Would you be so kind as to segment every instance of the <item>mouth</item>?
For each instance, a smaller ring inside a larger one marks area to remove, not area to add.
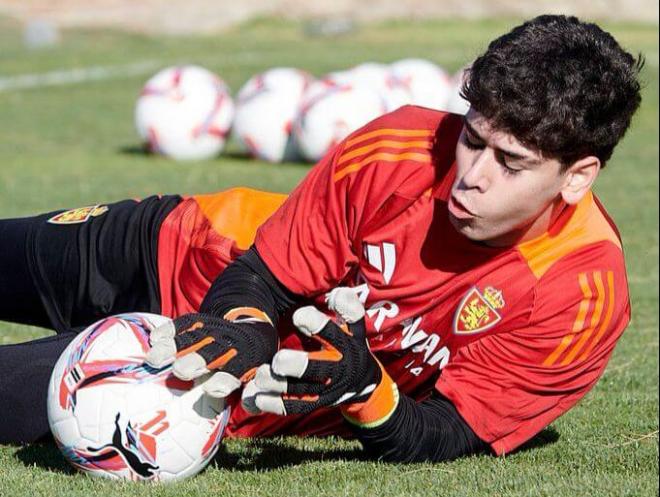
[[[451,195],[448,202],[448,209],[451,214],[455,217],[459,219],[471,219],[477,217],[475,214],[466,207],[452,195]]]

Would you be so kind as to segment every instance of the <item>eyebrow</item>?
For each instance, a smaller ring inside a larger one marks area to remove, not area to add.
[[[507,150],[503,149],[499,147],[493,147],[497,150],[503,154],[515,160],[519,160],[529,162],[527,163],[533,164],[538,162],[536,158],[523,155]],[[474,128],[469,122],[465,116],[463,118],[463,123],[470,133],[483,142],[485,141]]]

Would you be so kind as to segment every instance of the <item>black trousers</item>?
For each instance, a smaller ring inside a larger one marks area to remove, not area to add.
[[[57,335],[22,343],[0,346],[0,443],[29,443],[49,435],[46,407],[47,388],[51,372],[59,356],[76,334],[98,319],[124,312],[161,312],[157,267],[159,229],[163,221],[182,199],[177,196],[153,196],[140,201],[130,200],[74,211],[54,212],[34,217],[0,220],[0,320],[52,329]]]

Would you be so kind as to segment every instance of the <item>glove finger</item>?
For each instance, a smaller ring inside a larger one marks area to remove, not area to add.
[[[297,329],[307,336],[311,337],[321,332],[322,329],[330,322],[330,318],[321,312],[314,306],[306,306],[300,308],[295,311],[292,317],[293,323]]]
[[[366,339],[365,309],[363,305],[360,301],[356,291],[352,288],[346,287],[340,287],[334,289],[326,295],[329,308],[335,312],[347,325],[349,334],[360,340]]]
[[[273,371],[269,364],[264,364],[257,371],[254,380],[256,388],[265,393],[270,393],[287,394],[296,396],[311,395],[318,395],[328,389],[328,386],[323,383],[301,380],[294,378],[289,378],[277,375]]]
[[[241,393],[241,402],[244,409],[247,412],[254,415],[259,414],[262,412],[256,405],[255,401],[256,399],[256,394],[263,393],[256,385],[255,380],[251,380],[246,384]]]
[[[282,404],[286,413],[289,414],[299,414],[301,415],[308,414],[322,406],[321,400],[321,396],[317,395],[304,395],[302,396],[283,396],[282,400]]]
[[[229,396],[234,391],[241,386],[241,381],[231,374],[224,372],[217,372],[204,382],[202,386],[203,389],[209,396],[217,398],[223,398]]]
[[[224,345],[217,341],[213,341],[200,348],[196,351],[206,362],[207,369],[212,370],[219,370],[232,376],[244,383],[252,379],[255,373],[257,368],[254,364],[254,359],[250,360],[250,356],[245,353],[239,354],[237,348]]]
[[[171,364],[176,360],[176,346],[174,340],[163,338],[155,342],[152,342],[152,346],[145,356],[145,362],[149,365],[155,368],[162,368]]]
[[[254,403],[257,409],[261,412],[266,412],[278,415],[285,415],[289,414],[285,406],[284,401],[280,395],[276,394],[258,392],[254,397]]]
[[[320,342],[323,346],[323,351],[310,353],[310,359],[337,361],[341,359],[341,355],[336,349],[333,344],[337,343],[341,338],[341,333],[346,333],[340,327],[327,316],[313,306],[306,306],[297,310],[292,317],[294,325],[304,334]]]
[[[319,403],[320,395],[307,396],[293,397],[286,395],[280,395],[272,393],[262,392],[257,389],[253,396],[255,409],[259,412],[266,412],[278,415],[307,414],[320,407]]]
[[[300,380],[304,382],[325,384],[328,378],[333,377],[333,368],[337,367],[337,363],[326,359],[320,360],[313,360],[312,357],[315,352],[309,353],[302,351],[287,349],[282,349],[273,357],[270,370],[273,375],[279,377],[283,377],[291,384],[297,382],[294,380]]]
[[[353,288],[345,287],[338,287],[329,292],[326,296],[329,309],[333,311],[344,321],[349,324],[356,323],[365,317],[365,310],[363,305],[360,301],[356,292]]]
[[[199,313],[188,313],[190,314],[185,314],[178,317],[173,320],[173,323],[177,333],[182,333],[191,331],[202,328],[204,327],[205,319],[209,316],[205,316]]]
[[[283,377],[304,378],[306,373],[309,361],[309,354],[303,351],[287,349],[282,349],[274,355],[271,363],[272,367],[272,372],[276,375]]]
[[[196,352],[191,352],[179,357],[174,361],[173,368],[173,372],[175,376],[183,380],[189,381],[209,373],[210,371],[206,366],[206,362],[203,357]]]
[[[212,340],[196,350],[196,353],[200,355],[206,362],[206,366],[209,370],[218,369],[223,369],[231,359],[237,356],[238,352],[235,347],[228,347],[224,344],[219,343],[213,340]]]
[[[257,369],[254,379],[255,386],[262,392],[275,393],[287,393],[288,380],[285,376],[281,376],[274,373],[270,365],[264,364]]]
[[[203,328],[183,332],[175,335],[174,340],[178,355],[181,355],[196,351],[214,340]]]
[[[287,382],[286,390],[286,394],[294,397],[309,396],[317,396],[328,390],[329,387],[323,383],[306,381],[292,379]]]
[[[176,333],[176,329],[173,321],[169,321],[153,329],[150,334],[149,339],[152,346],[155,342],[163,340],[173,340]]]

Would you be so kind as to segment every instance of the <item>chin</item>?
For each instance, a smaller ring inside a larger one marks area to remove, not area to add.
[[[508,240],[500,240],[504,236],[499,233],[493,233],[486,230],[479,229],[472,220],[461,220],[454,217],[450,214],[449,218],[451,223],[458,233],[464,236],[471,241],[491,246],[505,246],[510,244]]]
[[[485,238],[483,236],[475,226],[472,220],[465,220],[459,219],[455,217],[449,212],[449,218],[450,222],[457,232],[458,232],[469,239],[475,241],[481,241]]]

